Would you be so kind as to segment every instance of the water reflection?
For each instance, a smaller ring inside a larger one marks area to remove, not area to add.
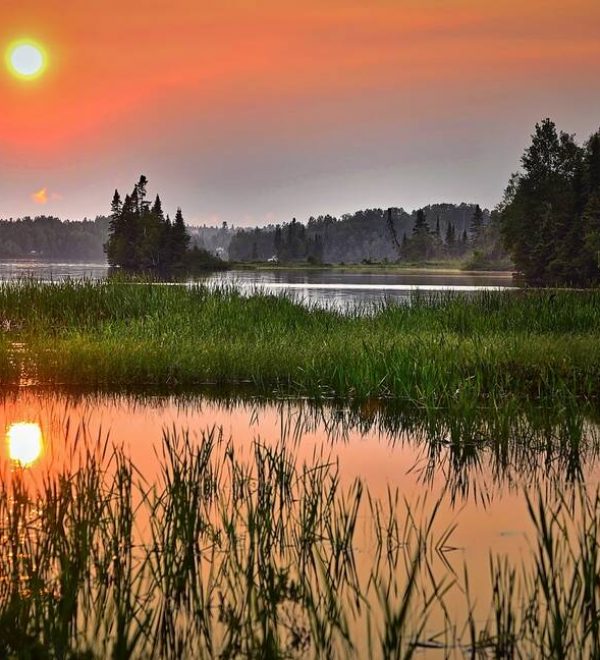
[[[43,437],[40,425],[36,423],[26,422],[18,422],[10,425],[6,433],[9,458],[18,464],[22,467],[28,467],[34,464],[40,457],[43,451]]]
[[[0,399],[0,422],[15,439],[10,458],[28,465],[39,459],[43,437],[45,461],[72,460],[65,452],[65,427],[100,445],[110,432],[110,443],[124,444],[149,480],[155,474],[157,461],[152,449],[161,441],[163,427],[186,429],[195,437],[207,428],[218,427],[241,450],[247,451],[256,440],[272,445],[279,442],[296,449],[302,460],[325,445],[342,468],[340,477],[348,483],[359,477],[384,492],[388,485],[402,484],[406,492],[443,495],[450,506],[472,506],[488,508],[496,501],[500,502],[533,482],[542,486],[550,493],[561,493],[571,485],[597,480],[600,427],[592,411],[581,408],[555,410],[538,407],[520,411],[509,405],[501,409],[422,410],[381,401],[365,402],[356,405],[316,404],[303,400],[274,401],[183,395],[57,394],[21,389]],[[22,423],[22,419],[38,419],[40,424]]]
[[[465,605],[463,585],[444,596],[445,606],[434,611],[420,638],[430,649],[441,631],[463,630],[461,616],[474,616],[484,626],[493,592],[489,578],[491,554],[506,556],[512,565],[530,566],[532,526],[524,491],[533,481],[545,511],[581,481],[592,484],[597,478],[598,419],[586,409],[492,409],[422,410],[376,401],[350,405],[315,405],[309,402],[222,399],[197,396],[61,394],[22,389],[0,398],[0,422],[9,430],[8,437],[44,437],[44,456],[27,479],[16,480],[15,498],[0,496],[0,526],[18,511],[18,525],[4,525],[8,543],[0,544],[0,577],[35,594],[41,580],[29,567],[43,566],[49,582],[63,580],[55,589],[82,584],[99,627],[112,625],[113,598],[120,604],[123,593],[137,593],[131,608],[153,613],[152,626],[139,639],[160,640],[164,657],[179,657],[180,644],[198,644],[197,612],[207,612],[206,639],[223,639],[221,632],[249,631],[255,621],[245,603],[257,598],[273,609],[275,620],[301,621],[291,637],[303,646],[313,608],[326,628],[321,657],[336,657],[328,642],[348,626],[356,640],[366,640],[364,612],[376,631],[387,625],[381,614],[401,596],[418,548],[424,564],[419,586],[425,599],[458,582],[466,565],[478,608]],[[431,535],[420,537],[432,511],[437,512]],[[65,542],[70,556],[85,560],[60,564],[62,573],[52,573],[65,556]],[[328,627],[339,606],[349,608],[330,631]],[[355,657],[367,657],[367,642],[356,642]],[[41,485],[43,492],[29,496],[22,488]],[[86,629],[92,640],[111,638]],[[98,573],[98,585],[84,582]],[[64,536],[62,530],[86,530]],[[34,417],[40,425],[20,421]],[[318,636],[309,644],[322,644]]]

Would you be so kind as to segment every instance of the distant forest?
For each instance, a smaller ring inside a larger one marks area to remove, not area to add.
[[[242,229],[230,233],[229,246],[219,245],[232,261],[265,261],[270,259],[285,263],[300,262],[341,264],[396,262],[400,261],[417,262],[456,259],[465,260],[478,267],[510,266],[507,256],[502,247],[497,215],[472,204],[437,204],[409,213],[400,208],[363,210],[337,218],[329,215],[310,218],[306,225],[296,221],[262,228]],[[201,230],[197,232],[200,240],[206,241]],[[214,244],[215,234],[209,232],[208,237]]]
[[[372,263],[406,261],[414,262],[453,259],[470,262],[474,268],[509,264],[500,243],[499,229],[495,222],[495,214],[471,204],[440,204],[426,207],[419,212],[408,213],[402,209],[368,209],[337,218],[330,215],[311,217],[306,224],[295,221],[258,228],[236,228],[224,223],[219,227],[186,226],[192,245],[231,261],[244,262],[276,260],[281,263]],[[105,261],[104,244],[108,241],[110,218],[100,216],[93,221],[61,221],[56,217],[40,216],[35,218],[0,221],[0,258],[37,258],[73,261]]]
[[[34,218],[29,217],[13,220],[0,220],[0,258],[7,259],[40,258],[52,260],[105,262],[105,255],[103,246],[108,236],[109,218],[100,216],[94,220],[72,221],[62,221],[58,218],[50,216],[38,216]]]

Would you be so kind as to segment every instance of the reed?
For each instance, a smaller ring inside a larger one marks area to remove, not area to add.
[[[450,543],[453,528],[441,528],[436,519],[438,504],[424,499],[409,507],[391,489],[384,500],[373,499],[361,481],[342,488],[337,464],[325,452],[302,464],[287,445],[267,446],[256,442],[245,457],[216,427],[193,439],[187,431],[166,428],[157,454],[158,476],[147,481],[119,446],[112,446],[105,437],[90,438],[83,427],[60,441],[68,448],[64,463],[41,474],[3,465],[0,485],[0,653],[5,657],[273,657],[361,657],[408,658],[428,648],[452,658],[484,654],[500,657],[597,657],[598,647],[600,492],[581,488],[552,502],[540,493],[527,495],[532,529],[531,559],[516,567],[501,556],[490,556],[489,590],[493,597],[487,619],[477,616],[471,600],[468,566],[462,579],[452,573],[439,577],[432,566],[433,556]],[[464,593],[463,611],[448,608],[446,599]]]
[[[307,309],[281,296],[256,295],[246,298],[233,290],[116,282],[43,284],[27,282],[0,285],[0,307],[4,331],[0,349],[0,377],[5,385],[24,377],[42,383],[133,388],[148,385],[189,387],[205,384],[228,386],[247,383],[255,393],[351,399],[383,398],[411,402],[421,407],[492,405],[508,398],[564,402],[573,398],[595,400],[600,393],[600,292],[555,291],[485,292],[468,297],[415,294],[409,306],[386,304],[346,314],[329,310]],[[16,368],[10,369],[11,341],[24,344]]]

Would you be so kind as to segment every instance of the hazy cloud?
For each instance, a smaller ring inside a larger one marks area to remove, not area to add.
[[[54,201],[61,200],[63,196],[58,193],[54,192],[50,192],[46,186],[36,192],[32,193],[31,198],[34,202],[40,205],[45,205],[50,201]]]
[[[38,190],[40,191],[34,192],[31,196],[32,200],[38,204],[43,205],[47,203],[49,198],[48,193],[48,189],[45,187]]]

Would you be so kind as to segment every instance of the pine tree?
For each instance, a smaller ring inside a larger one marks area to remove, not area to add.
[[[109,264],[131,272],[148,271],[167,273],[174,269],[180,269],[188,264],[190,237],[186,229],[181,209],[178,208],[174,224],[164,214],[160,197],[157,195],[152,205],[146,199],[147,179],[142,175],[131,193],[121,202],[120,194],[116,190],[111,205],[111,217],[109,223],[109,237],[105,247]],[[199,270],[205,264],[216,267],[221,262],[204,251],[196,249],[193,253],[194,269]]]
[[[586,201],[584,156],[582,150],[575,142],[572,136],[563,132],[559,133],[554,123],[548,119],[536,125],[531,144],[522,157],[523,173],[512,177],[500,208],[503,240],[516,266],[530,284],[555,284],[576,282],[579,278],[578,271],[583,243],[583,226],[580,220]]]
[[[472,216],[470,224],[470,231],[473,243],[475,246],[479,244],[481,237],[483,226],[484,215],[481,207],[477,204]]]
[[[427,222],[426,215],[423,209],[418,209],[413,229],[413,235],[409,247],[409,252],[411,257],[417,259],[426,259],[430,257],[433,251],[434,245],[434,238],[431,233]]]
[[[430,234],[430,230],[427,222],[425,213],[424,213],[423,209],[418,209],[415,223],[413,227],[413,236],[421,235],[422,236]]]
[[[185,255],[190,243],[190,237],[186,229],[182,213],[181,208],[178,208],[175,217],[171,230],[171,263],[173,267],[178,268],[183,266]]]
[[[454,224],[449,221],[446,228],[445,241],[447,249],[450,254],[454,251],[456,238],[455,235],[455,231]]]
[[[120,264],[124,258],[125,250],[125,239],[123,231],[122,216],[122,205],[120,196],[118,190],[115,190],[111,206],[111,211],[109,223],[109,240],[105,243],[104,248],[109,265],[114,267]]]

